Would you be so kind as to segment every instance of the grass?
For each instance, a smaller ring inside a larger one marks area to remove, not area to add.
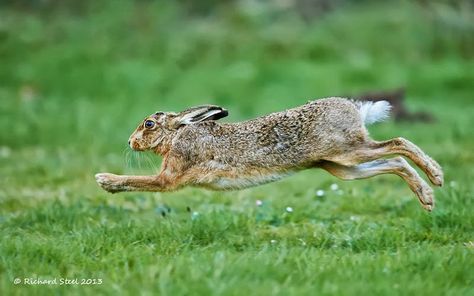
[[[82,10],[25,11],[7,6],[0,8],[0,235],[0,295],[98,294],[229,295],[473,295],[474,291],[474,214],[474,167],[474,127],[472,36],[472,28],[460,21],[453,27],[415,5],[404,2],[380,5],[366,3],[359,7],[348,4],[308,24],[291,13],[240,5],[235,9],[222,7],[213,16],[188,17],[178,5],[124,1],[89,5]],[[433,213],[424,212],[406,185],[395,176],[384,176],[362,181],[342,182],[322,171],[306,171],[276,183],[236,192],[215,192],[189,188],[173,193],[131,193],[111,195],[100,190],[92,176],[97,172],[148,174],[159,164],[158,156],[124,153],[127,139],[142,117],[156,110],[175,110],[203,103],[215,103],[230,109],[230,120],[236,121],[299,105],[312,98],[403,86],[407,87],[409,109],[432,112],[438,120],[434,124],[388,122],[370,127],[371,135],[378,140],[401,136],[411,139],[443,165],[447,185],[436,190],[437,206]],[[14,278],[89,278],[102,279],[101,285],[13,285]],[[317,197],[316,190],[324,190],[324,197]]]

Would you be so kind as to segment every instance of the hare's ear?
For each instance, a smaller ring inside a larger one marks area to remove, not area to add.
[[[188,109],[183,111],[178,114],[174,120],[174,126],[178,127],[182,125],[187,125],[199,122],[213,120],[217,120],[227,116],[228,115],[228,111],[220,107],[212,105],[202,105],[204,106],[199,106]]]

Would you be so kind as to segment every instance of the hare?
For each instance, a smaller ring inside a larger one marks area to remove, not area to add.
[[[194,107],[178,113],[166,112],[157,112],[145,118],[129,138],[129,146],[136,151],[151,150],[155,153],[163,156],[162,168],[158,175],[148,176],[130,176],[105,173],[96,174],[96,180],[103,189],[112,193],[126,191],[151,191],[160,192],[173,191],[186,186],[194,186],[217,190],[229,190],[240,189],[275,181],[298,171],[311,168],[321,168],[343,180],[363,179],[382,174],[396,174],[406,181],[424,209],[431,211],[434,206],[434,194],[431,188],[408,163],[401,155],[413,161],[427,176],[434,185],[443,186],[443,173],[439,164],[428,156],[418,147],[404,138],[396,138],[385,141],[375,141],[370,138],[365,125],[387,119],[391,106],[387,101],[367,102],[360,102],[342,98],[332,97],[309,102],[299,107],[238,123],[220,123],[216,121],[228,115],[228,111],[218,106],[209,105]],[[391,155],[400,155],[394,158],[383,158]]]

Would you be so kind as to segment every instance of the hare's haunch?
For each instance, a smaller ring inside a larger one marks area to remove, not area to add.
[[[239,123],[220,123],[215,121],[228,115],[227,109],[210,105],[194,107],[178,113],[158,112],[146,117],[129,138],[129,146],[136,151],[151,150],[164,157],[160,174],[153,176],[128,176],[105,173],[97,174],[96,179],[100,186],[109,192],[134,191],[172,191],[188,185],[220,190],[228,190],[245,188],[278,180],[292,173],[309,168],[321,168],[344,180],[360,179],[382,174],[395,174],[404,179],[418,198],[424,208],[431,211],[434,206],[434,195],[432,189],[402,157],[383,159],[390,155],[401,155],[411,160],[426,173],[431,183],[440,187],[443,183],[443,173],[439,164],[428,156],[417,146],[402,137],[380,142],[372,140],[369,136],[365,125],[385,119],[390,111],[390,106],[386,101],[370,102],[357,102],[341,98],[328,98],[310,102],[302,106]]]

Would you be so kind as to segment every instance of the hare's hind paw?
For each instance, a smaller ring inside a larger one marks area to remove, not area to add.
[[[116,175],[108,173],[99,173],[95,175],[96,182],[105,190],[111,193],[115,193],[117,192],[124,191],[122,184],[118,175]]]
[[[423,182],[416,190],[416,194],[421,204],[424,209],[430,212],[434,209],[435,204],[435,200],[434,193],[431,187],[425,183]]]
[[[428,177],[433,184],[437,186],[443,186],[444,180],[444,176],[443,171],[441,167],[437,162],[430,158],[430,161],[428,165],[429,171]]]

